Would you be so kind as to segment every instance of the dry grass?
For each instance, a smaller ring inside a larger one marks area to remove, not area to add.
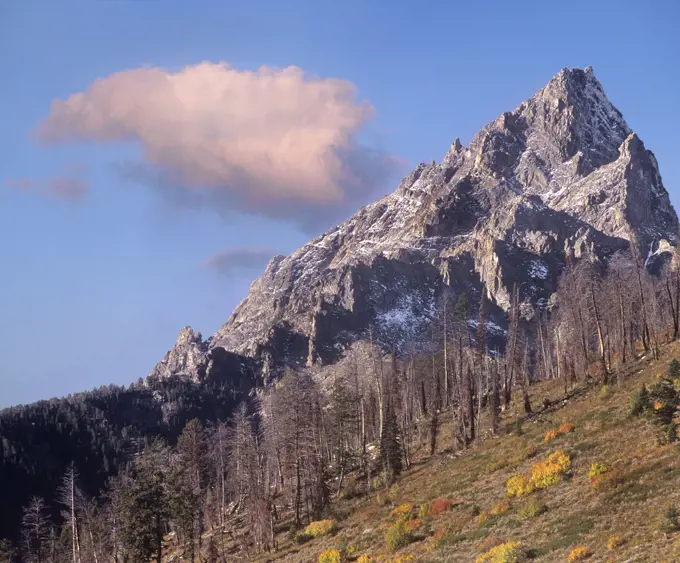
[[[581,382],[565,401],[523,422],[521,435],[515,434],[515,421],[522,416],[520,400],[513,403],[503,416],[508,433],[500,437],[488,437],[467,451],[454,455],[443,449],[432,459],[419,460],[400,479],[393,497],[381,507],[374,496],[338,501],[333,512],[347,515],[337,522],[337,536],[322,536],[301,546],[293,546],[282,532],[279,536],[279,552],[250,558],[255,561],[316,561],[320,553],[350,538],[356,549],[356,557],[366,554],[376,561],[394,561],[397,556],[427,563],[475,560],[501,539],[506,543],[520,542],[524,554],[531,562],[566,562],[575,546],[586,545],[593,555],[587,561],[609,561],[615,555],[615,561],[680,561],[680,533],[661,532],[667,506],[680,503],[680,454],[675,445],[656,445],[657,430],[645,420],[629,416],[630,397],[642,384],[654,381],[658,372],[665,372],[671,358],[680,356],[680,344],[665,346],[660,361],[640,360],[618,384],[615,377],[604,394],[598,384]],[[572,461],[566,476],[548,488],[534,491],[526,498],[504,504],[507,480],[514,475],[530,475],[532,467],[558,449],[564,451]],[[385,544],[385,531],[396,519],[390,515],[395,508],[413,515],[425,504],[429,509],[418,512],[418,524],[408,545],[392,555]],[[537,408],[544,398],[564,395],[563,383],[555,381],[532,386],[532,402]],[[601,476],[603,484],[594,488],[588,475],[591,467],[598,462],[611,469]],[[450,445],[450,421],[444,420],[440,442],[442,449]],[[561,427],[558,438],[544,442],[547,430]]]

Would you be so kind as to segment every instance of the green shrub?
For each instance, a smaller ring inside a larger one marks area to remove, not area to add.
[[[665,514],[665,518],[663,522],[661,527],[662,531],[669,533],[677,531],[680,529],[680,523],[678,511],[676,505],[670,505],[667,509]]]
[[[405,521],[401,520],[388,528],[385,534],[385,540],[387,547],[390,551],[394,552],[410,544],[413,540],[413,535],[408,528]]]
[[[678,404],[678,393],[675,388],[672,381],[663,377],[660,381],[652,385],[649,390],[649,400],[651,407],[648,411],[650,415],[652,422],[658,426],[665,427],[672,423]]]
[[[298,545],[301,545],[313,539],[312,535],[307,533],[304,531],[300,531],[296,533],[294,533],[293,538],[294,543]]]
[[[634,393],[631,399],[630,414],[633,416],[641,416],[651,408],[651,404],[649,398],[649,393],[645,385],[643,384],[640,390]]]
[[[536,517],[546,512],[548,508],[545,504],[534,498],[530,498],[524,503],[520,506],[517,512],[517,516],[520,520],[524,520]]]
[[[523,434],[523,422],[522,418],[518,418],[515,420],[514,427],[514,434],[517,436],[522,436]]]
[[[680,379],[680,363],[677,359],[673,359],[669,364],[668,371],[668,377],[673,380],[677,380]]]
[[[589,479],[593,480],[593,479],[610,471],[610,467],[606,463],[597,461],[591,464],[588,474]]]

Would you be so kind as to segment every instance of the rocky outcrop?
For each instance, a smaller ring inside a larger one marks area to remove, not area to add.
[[[196,381],[204,377],[208,361],[209,345],[203,341],[201,332],[195,332],[190,326],[185,326],[180,332],[175,345],[154,368],[149,375],[149,378],[161,378],[173,375],[186,376]]]
[[[484,127],[466,149],[457,138],[440,163],[420,164],[400,184],[392,194],[359,210],[354,216],[286,257],[275,257],[228,320],[207,342],[193,339],[179,343],[154,370],[154,374],[185,373],[196,378],[210,350],[218,348],[261,360],[271,370],[285,364],[327,364],[336,361],[353,342],[370,337],[387,349],[415,342],[434,316],[438,298],[445,289],[455,296],[464,292],[473,303],[484,291],[488,298],[490,327],[502,337],[511,288],[517,283],[523,300],[539,306],[548,302],[567,256],[594,255],[602,259],[635,241],[640,252],[656,265],[675,242],[678,220],[664,189],[656,160],[609,101],[591,69],[564,69],[533,97]]]

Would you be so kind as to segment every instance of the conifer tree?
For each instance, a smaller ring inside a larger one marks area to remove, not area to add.
[[[390,400],[388,401],[385,410],[385,414],[382,434],[380,438],[380,457],[386,485],[393,483],[396,478],[402,471],[402,450],[400,442],[400,435],[399,428],[394,410]]]
[[[148,561],[152,556],[157,563],[162,562],[162,541],[167,529],[168,517],[168,505],[167,482],[165,472],[168,462],[168,456],[164,444],[159,440],[154,442],[140,455],[135,464],[135,474],[122,496],[122,542],[131,561]]]

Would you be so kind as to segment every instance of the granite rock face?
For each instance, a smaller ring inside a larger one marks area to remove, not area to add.
[[[400,349],[416,340],[435,315],[437,301],[444,288],[454,295],[464,293],[474,303],[484,291],[489,302],[489,330],[502,339],[513,285],[518,284],[522,299],[536,306],[545,306],[554,290],[567,256],[579,257],[592,253],[602,259],[633,242],[648,261],[658,263],[676,242],[678,220],[660,177],[657,162],[608,99],[591,69],[564,69],[529,100],[485,126],[465,148],[457,138],[440,163],[419,164],[390,195],[359,210],[354,216],[287,256],[274,257],[249,293],[219,330],[206,341],[185,327],[177,344],[153,370],[154,375],[184,374],[195,378],[204,376],[211,350],[222,349],[261,361],[270,371],[289,364],[327,364],[335,362],[355,341],[370,338],[387,349]]]
[[[153,369],[149,375],[150,378],[161,378],[176,375],[189,377],[195,380],[199,380],[205,375],[208,359],[209,348],[207,343],[203,341],[201,333],[194,331],[190,326],[185,326],[180,332],[176,344]]]

